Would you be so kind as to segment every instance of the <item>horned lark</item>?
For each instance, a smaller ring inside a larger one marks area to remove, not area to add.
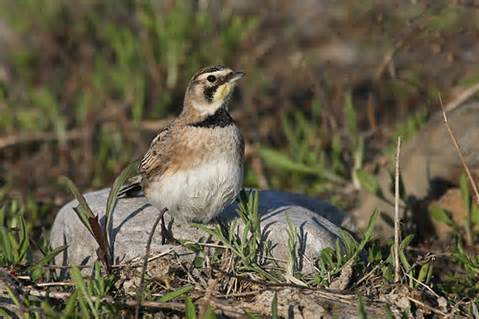
[[[139,171],[141,175],[141,182],[136,185],[131,185],[124,189],[123,194],[141,185],[145,195],[151,204],[160,210],[167,208],[170,215],[177,220],[184,222],[192,222],[207,223],[217,216],[221,211],[235,199],[242,185],[244,161],[244,142],[238,127],[228,112],[228,107],[234,87],[245,74],[220,66],[212,66],[201,70],[193,76],[186,90],[182,113],[155,137],[139,165]]]

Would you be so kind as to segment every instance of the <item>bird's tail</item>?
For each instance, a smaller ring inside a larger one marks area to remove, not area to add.
[[[121,188],[118,194],[118,197],[128,198],[129,197],[140,197],[144,196],[143,189],[141,183],[141,178],[137,177],[130,179],[130,183],[126,185]]]

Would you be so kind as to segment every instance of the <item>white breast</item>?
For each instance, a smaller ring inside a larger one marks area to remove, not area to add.
[[[243,174],[243,166],[238,159],[232,156],[224,156],[209,161],[193,168],[188,170],[179,171],[172,175],[162,177],[160,181],[151,183],[148,191],[146,195],[151,203],[156,207],[160,209],[167,207],[171,216],[180,221],[185,222],[199,222],[204,223],[208,222],[216,216],[228,205],[233,201],[239,192],[242,184]]]

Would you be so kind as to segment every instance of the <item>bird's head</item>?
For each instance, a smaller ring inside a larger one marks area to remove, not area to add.
[[[246,74],[242,72],[236,72],[228,68],[221,66],[211,66],[202,69],[193,76],[186,91],[185,98],[185,107],[193,108],[202,115],[213,115],[219,108],[227,106],[237,82],[240,79]]]

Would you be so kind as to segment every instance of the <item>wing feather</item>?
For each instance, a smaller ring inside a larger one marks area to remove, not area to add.
[[[166,127],[160,131],[158,135],[153,139],[148,150],[141,160],[139,167],[139,171],[144,177],[148,177],[151,173],[156,171],[161,170],[161,165],[165,162],[168,156],[168,152],[166,152],[165,148],[171,135],[170,132],[170,127]]]

